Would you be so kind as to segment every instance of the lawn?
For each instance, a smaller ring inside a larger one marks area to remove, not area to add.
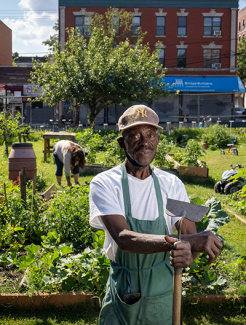
[[[44,312],[36,311],[21,311],[11,308],[6,308],[0,305],[0,324],[69,324],[97,324],[97,319],[98,311],[86,308],[76,307],[73,308],[53,309]],[[201,160],[205,160],[209,168],[209,179],[205,182],[200,182],[196,178],[180,177],[184,183],[188,194],[191,198],[200,197],[204,203],[208,198],[214,197],[229,206],[231,196],[219,194],[215,193],[213,187],[215,182],[221,179],[221,175],[224,170],[230,169],[230,164],[243,164],[246,160],[246,144],[243,143],[238,146],[239,155],[226,154],[225,156],[220,156],[220,150],[211,151],[207,150],[205,155]],[[244,303],[233,306],[231,303],[225,309],[224,306],[212,307],[204,307],[194,304],[186,305],[184,311],[184,325],[188,325],[202,324],[206,325],[219,324],[246,324],[246,317]],[[220,264],[224,261],[236,261],[240,256],[244,256],[246,251],[246,226],[231,216],[231,221],[223,226],[219,227],[218,234],[225,238],[224,247],[218,263]],[[56,182],[55,171],[55,165],[51,154],[46,163],[44,163],[43,151],[43,139],[41,138],[37,141],[33,142],[33,146],[37,159],[37,172],[41,179],[46,181],[47,187]],[[240,288],[242,296],[246,294],[246,286],[244,281],[240,272],[246,272],[246,270],[240,266],[231,266],[231,271],[233,275],[229,280],[231,292]],[[4,147],[0,145],[0,193],[4,182],[10,183],[7,178],[8,170],[8,160],[4,153]],[[81,185],[86,185],[90,183],[93,175],[87,176],[80,176],[79,181]],[[230,209],[234,211],[243,218],[246,218],[230,205]],[[65,176],[62,182],[62,186],[66,186]],[[102,161],[104,156],[102,153],[98,159]],[[221,317],[221,310],[223,310],[223,317]]]

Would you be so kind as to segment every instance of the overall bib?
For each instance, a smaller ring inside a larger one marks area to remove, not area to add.
[[[116,262],[111,262],[108,283],[99,318],[99,325],[172,325],[173,278],[173,269],[170,265],[169,256],[169,252],[164,252],[152,254],[139,254],[123,252],[118,248],[116,256]],[[143,220],[139,220],[132,217],[128,181],[125,163],[122,164],[122,182],[125,210],[125,216],[130,229],[132,231],[146,234],[165,235],[169,234],[164,215],[163,202],[159,182],[153,170],[152,175],[158,204],[159,216],[155,221]],[[128,304],[123,301],[123,296],[128,293],[141,293],[140,299],[133,304]]]

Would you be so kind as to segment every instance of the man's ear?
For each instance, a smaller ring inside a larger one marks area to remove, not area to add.
[[[119,144],[120,148],[125,149],[125,147],[124,138],[121,136],[117,138],[117,140]]]

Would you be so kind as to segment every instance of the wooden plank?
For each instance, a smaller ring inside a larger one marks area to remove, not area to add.
[[[49,201],[52,193],[53,192],[55,191],[55,185],[54,183],[42,194],[40,195],[47,200],[48,201]]]

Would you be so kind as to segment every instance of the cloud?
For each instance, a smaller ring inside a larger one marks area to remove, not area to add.
[[[21,9],[36,10],[44,10],[44,11],[56,9],[58,10],[58,0],[21,0],[18,5]]]
[[[52,28],[55,24],[58,18],[58,0],[21,0],[18,5],[21,10],[25,10],[24,13],[23,18],[13,19],[6,18],[3,21],[6,25],[12,29],[13,51],[16,51],[25,55],[27,55],[26,53],[34,54],[38,52],[47,52],[47,47],[41,44],[45,40],[49,39],[49,36],[54,34],[55,32]],[[57,8],[57,12],[53,11],[55,8]]]

